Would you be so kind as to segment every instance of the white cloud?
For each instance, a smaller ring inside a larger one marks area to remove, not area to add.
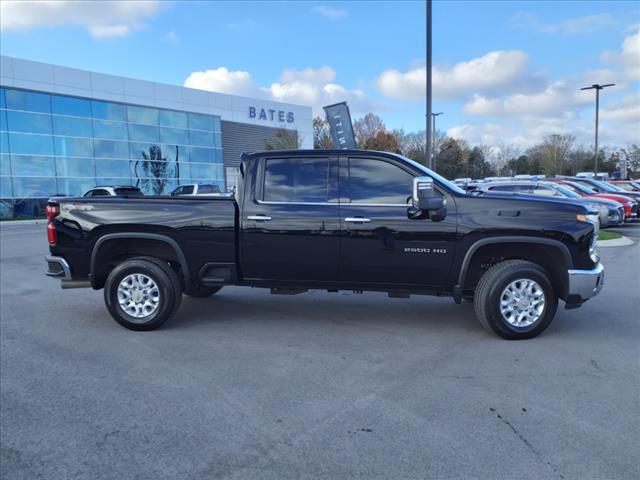
[[[224,67],[220,67],[214,70],[209,70],[192,72],[184,81],[184,86],[186,87],[217,92],[230,94],[250,96],[255,95],[258,89],[248,71],[231,71]]]
[[[543,116],[555,118],[564,118],[577,107],[593,102],[593,96],[577,89],[574,85],[564,80],[551,82],[543,91],[531,94],[518,93],[499,98],[491,98],[476,94],[473,98],[464,105],[462,111],[468,115],[491,117],[521,117],[525,115],[534,116]]]
[[[597,31],[613,27],[617,24],[615,19],[610,13],[595,14],[570,18],[561,22],[555,23],[543,23],[534,12],[517,12],[509,21],[509,25],[513,28],[529,28],[542,33],[570,35],[587,34],[593,33]]]
[[[187,87],[224,93],[262,98],[289,103],[313,106],[313,115],[322,115],[322,106],[342,101],[347,101],[353,114],[363,114],[371,109],[371,103],[363,91],[356,89],[349,89],[335,82],[336,72],[330,67],[324,66],[317,69],[309,68],[299,70],[287,69],[282,72],[279,81],[265,87],[258,86],[248,71],[230,71],[225,67],[191,73],[183,83]]]
[[[636,32],[628,36],[624,39],[619,52],[604,51],[600,58],[606,62],[622,65],[628,78],[632,80],[640,80],[640,29],[637,29]]]
[[[313,7],[312,11],[326,18],[335,20],[336,19],[340,19],[346,17],[348,14],[347,10],[342,9],[326,5],[318,5]]]
[[[0,5],[0,27],[4,32],[26,30],[39,27],[55,27],[67,25],[76,25],[84,27],[95,37],[111,37],[124,36],[132,30],[141,27],[142,19],[156,14],[162,6],[158,0],[114,1],[75,1],[63,0],[53,1],[1,0]]]
[[[636,131],[636,136],[640,136],[640,92],[634,92],[634,93],[626,96],[620,102],[608,105],[601,110],[600,117],[603,120],[608,120],[621,123],[631,130]]]
[[[529,72],[529,65],[528,56],[524,51],[492,51],[481,57],[459,63],[451,67],[433,66],[433,94],[435,99],[450,99],[466,97],[471,93],[488,93],[521,90],[530,90],[539,86],[542,82],[542,78]],[[426,67],[422,66],[403,72],[396,70],[386,70],[378,77],[377,84],[379,91],[388,97],[402,99],[419,99],[425,97],[426,81]]]

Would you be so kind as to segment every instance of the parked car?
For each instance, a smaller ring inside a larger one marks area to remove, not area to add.
[[[481,188],[487,191],[493,191],[510,192],[516,194],[533,195],[540,196],[564,198],[574,201],[580,201],[591,210],[597,212],[601,227],[615,226],[623,224],[625,219],[624,208],[620,203],[610,200],[594,197],[583,197],[562,185],[552,182],[541,181],[543,182],[517,180],[519,181],[488,183]]]
[[[597,252],[598,219],[581,203],[546,197],[525,198],[488,193],[473,197],[444,177],[398,154],[359,150],[296,150],[260,152],[242,156],[236,197],[170,197],[51,199],[48,205],[48,275],[62,279],[62,288],[90,286],[104,291],[106,307],[117,322],[131,330],[151,330],[161,325],[178,310],[183,294],[200,297],[212,295],[226,285],[270,288],[273,294],[296,294],[310,289],[388,292],[391,297],[407,297],[412,294],[450,295],[458,304],[464,299],[473,300],[480,324],[507,339],[526,339],[540,334],[554,319],[559,298],[565,302],[565,308],[576,308],[601,291],[605,274]]]
[[[203,195],[220,194],[221,190],[217,184],[199,184],[195,183],[193,184],[185,184],[178,187],[171,192],[171,196],[186,195],[194,196],[199,195]]]
[[[599,193],[616,194],[622,195],[630,198],[636,201],[636,202],[640,201],[640,192],[636,192],[628,191],[622,189],[604,181],[592,179],[580,178],[576,178],[572,180],[585,185]]]
[[[603,193],[599,193],[589,187],[577,182],[560,178],[552,178],[551,181],[558,183],[570,189],[576,193],[583,196],[590,197],[601,198],[615,201],[623,205],[625,216],[625,221],[629,221],[637,218],[638,214],[638,203],[627,196],[621,194]]]
[[[97,186],[91,189],[84,193],[83,197],[117,196],[140,196],[144,195],[142,191],[137,187],[128,185],[122,185],[120,186]]]
[[[640,192],[640,182],[636,182],[627,180],[611,180],[606,182],[611,184],[626,192]]]

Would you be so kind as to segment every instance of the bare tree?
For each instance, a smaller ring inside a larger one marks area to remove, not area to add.
[[[301,147],[300,140],[296,131],[289,130],[285,129],[278,129],[275,134],[275,139],[265,141],[265,150],[290,150],[297,149]]]
[[[333,140],[332,139],[328,122],[324,119],[319,116],[313,119],[313,129],[314,149],[330,149],[334,148]]]
[[[363,117],[355,120],[353,127],[356,143],[359,148],[364,148],[367,141],[375,137],[380,132],[386,132],[386,126],[379,116],[372,113],[368,113]]]
[[[570,151],[573,147],[575,140],[574,135],[558,134],[553,134],[545,137],[540,145],[541,165],[543,170],[546,175],[554,175],[563,171]]]

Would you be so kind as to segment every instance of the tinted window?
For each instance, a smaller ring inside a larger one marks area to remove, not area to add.
[[[6,116],[6,112],[4,110],[0,110],[0,130],[5,131],[9,130],[8,129]]]
[[[93,120],[93,126],[94,136],[97,138],[119,140],[128,140],[127,123],[99,120]]]
[[[160,130],[160,138],[162,143],[177,144],[181,144],[185,145],[189,143],[188,140],[188,130],[181,129],[177,128],[161,127]]]
[[[413,175],[390,163],[381,160],[357,159],[351,158],[349,162],[350,168],[350,194],[352,203],[371,204],[397,204],[406,205],[412,194]]]
[[[184,186],[183,189],[182,194],[192,194],[194,190],[194,186],[190,185],[191,186]]]
[[[263,200],[279,202],[328,202],[328,186],[329,164],[328,159],[299,159],[269,159],[265,161],[265,167]]]
[[[536,186],[534,192],[535,195],[544,196],[560,196],[556,191],[548,187],[542,186]]]
[[[4,175],[8,176],[11,174],[10,159],[9,155],[0,155],[0,175]]]
[[[151,125],[158,125],[158,110],[153,108],[134,106],[127,106],[127,114],[129,122],[136,123]]]
[[[52,137],[47,135],[37,135],[17,133],[9,133],[9,146],[11,153],[22,154],[49,155],[53,155],[53,150]]]
[[[62,96],[52,95],[52,105],[53,113],[65,115],[85,117],[91,117],[91,105],[90,100],[85,100],[85,99]]]
[[[36,114],[21,112],[7,111],[7,118],[8,130],[12,131],[21,132],[39,133],[46,134],[51,134],[51,115]]]
[[[214,164],[205,164],[191,163],[191,174],[194,178],[201,179],[212,179],[216,177],[216,172]]]
[[[198,193],[203,193],[201,194],[210,193],[220,193],[220,188],[216,185],[200,185],[198,189]]]
[[[55,115],[53,118],[53,124],[54,134],[59,135],[65,135],[83,137],[92,137],[92,125],[90,119],[68,117]]]
[[[129,132],[129,139],[132,141],[157,143],[159,140],[159,134],[158,127],[154,126],[142,125],[129,124],[128,128]]]
[[[159,110],[159,124],[163,126],[175,127],[182,128],[187,128],[188,124],[187,119],[187,115],[185,112],[181,112],[165,110]]]
[[[96,175],[106,177],[123,177],[128,179],[131,175],[130,168],[131,161],[127,160],[111,160],[101,159],[96,162]],[[121,180],[119,183],[128,183]]]
[[[51,113],[51,104],[50,95],[19,90],[7,89],[5,93],[6,99],[6,108],[11,109],[47,113]]]
[[[132,196],[139,195],[143,195],[142,191],[137,188],[116,188],[114,192],[118,195],[127,195]]]
[[[12,155],[11,160],[12,174],[18,176],[49,176],[54,177],[56,174],[55,165],[55,161],[53,157],[44,156]]]
[[[213,132],[196,131],[192,130],[189,132],[190,144],[193,145],[208,146],[212,147],[216,145],[214,145],[214,136]]]
[[[195,162],[201,162],[214,163],[215,157],[214,150],[209,148],[199,147],[190,147],[190,161]]]
[[[93,100],[91,103],[92,109],[92,114],[93,118],[109,120],[126,121],[126,110],[124,105],[115,103],[105,102]]]
[[[68,156],[89,157],[93,156],[93,140],[91,139],[67,137],[54,137],[56,156]]]
[[[94,177],[95,173],[93,158],[56,158],[56,168],[58,176],[67,177]]]
[[[209,130],[213,130],[213,118],[212,116],[194,113],[189,113],[188,116],[189,129]]]
[[[95,157],[116,158],[126,159],[129,155],[129,146],[127,142],[123,142],[107,140],[100,140],[96,139],[94,142],[95,148]]]
[[[0,132],[0,153],[9,153],[8,133],[6,132]]]
[[[56,179],[51,177],[13,177],[13,192],[15,197],[46,197],[56,194]]]

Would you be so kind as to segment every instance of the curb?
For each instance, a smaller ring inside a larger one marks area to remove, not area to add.
[[[628,246],[633,244],[634,242],[626,236],[621,236],[623,237],[615,239],[598,241],[598,247],[611,247]]]

